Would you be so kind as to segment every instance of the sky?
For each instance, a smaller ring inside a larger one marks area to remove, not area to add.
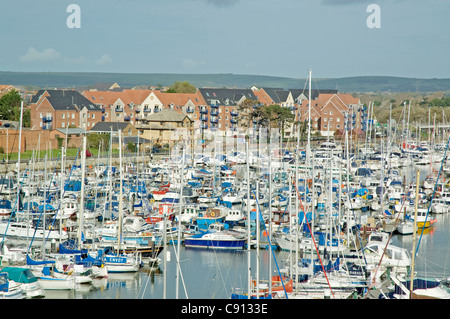
[[[334,78],[371,75],[423,78],[450,78],[450,0],[200,0],[3,0],[0,15],[0,71],[151,73],[213,74],[224,73],[264,75],[298,78],[306,78],[310,69],[314,78]],[[70,4],[75,4],[79,10],[72,10]]]

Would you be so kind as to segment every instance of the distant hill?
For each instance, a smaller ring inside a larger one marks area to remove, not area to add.
[[[67,88],[86,87],[98,82],[116,82],[122,87],[127,88],[144,85],[153,86],[169,86],[176,81],[187,81],[198,87],[250,88],[254,85],[260,87],[275,87],[287,89],[298,88],[307,88],[307,82],[305,78],[301,79],[283,77],[256,75],[222,74],[164,74],[152,73],[146,74],[134,73],[87,73],[65,72],[12,72],[0,71],[0,84],[11,84],[17,86],[44,88]],[[387,76],[360,76],[329,79],[313,79],[312,85],[314,89],[337,89],[341,92],[423,92],[450,91],[450,79],[423,79]]]

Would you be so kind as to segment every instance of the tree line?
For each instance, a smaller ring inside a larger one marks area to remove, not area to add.
[[[22,98],[18,91],[13,90],[5,94],[0,97],[0,121],[15,121],[20,122],[20,110]],[[30,109],[24,107],[23,112],[23,117],[22,121],[23,127],[30,127],[31,119]]]

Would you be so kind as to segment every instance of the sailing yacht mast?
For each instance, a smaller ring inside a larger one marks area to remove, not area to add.
[[[83,144],[81,156],[81,184],[80,195],[81,195],[79,211],[79,217],[78,215],[79,222],[77,236],[78,234],[78,247],[81,249],[84,224],[84,201],[85,181],[85,177],[86,155],[86,131],[83,135]]]
[[[309,90],[308,97],[309,101],[308,106],[308,136],[306,152],[306,158],[308,164],[309,162],[309,161],[311,153],[310,141],[311,133],[311,82],[312,72],[310,69],[309,74]]]
[[[119,143],[119,173],[120,177],[119,179],[120,183],[119,190],[119,211],[118,232],[118,246],[117,253],[119,256],[120,252],[120,248],[122,239],[122,229],[123,207],[123,181],[122,160],[122,131],[120,130],[118,131]]]
[[[183,181],[184,176],[185,156],[185,149],[183,145],[182,158],[181,176],[180,189],[179,210],[178,226],[177,243],[177,266],[176,279],[177,277],[176,284],[176,299],[180,298],[179,297],[179,281],[181,269],[180,267],[181,239],[181,217],[183,206],[183,189],[184,179]]]
[[[19,206],[20,190],[21,190],[20,183],[20,166],[21,152],[22,132],[23,112],[23,101],[21,101],[20,117],[19,128],[19,138],[18,153],[17,172],[17,192],[16,205],[17,211],[19,210]],[[8,154],[8,149],[7,152]]]
[[[250,229],[251,225],[250,220],[251,222],[250,215],[250,204],[249,206],[250,198],[250,187],[249,164],[249,137],[247,137],[246,142],[246,170],[247,170],[246,174],[247,182],[247,206],[246,204],[247,210],[247,242],[248,240],[247,247],[247,256],[248,278],[248,299],[252,298],[251,297],[251,244],[251,233]]]
[[[413,228],[413,242],[412,257],[411,264],[410,285],[410,294],[409,296],[411,300],[412,298],[413,292],[414,270],[415,257],[416,253],[415,251],[416,249],[416,244],[417,222],[418,200],[419,194],[419,188],[420,170],[417,170],[416,184],[415,205],[415,210]]]

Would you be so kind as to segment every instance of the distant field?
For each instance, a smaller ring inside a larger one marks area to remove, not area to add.
[[[144,85],[153,86],[169,86],[176,81],[187,81],[197,87],[251,88],[254,84],[259,87],[274,87],[288,89],[301,89],[306,87],[306,78],[291,78],[271,76],[231,74],[170,74],[112,73],[40,72],[8,72],[0,71],[0,84],[10,84],[18,86],[41,88],[70,88],[90,86],[98,82],[116,82],[122,87],[131,87]],[[386,76],[361,76],[357,77],[350,77],[330,79],[313,79],[312,85],[314,89],[337,89],[341,92],[425,92],[450,91],[450,78],[444,79],[422,79]]]

